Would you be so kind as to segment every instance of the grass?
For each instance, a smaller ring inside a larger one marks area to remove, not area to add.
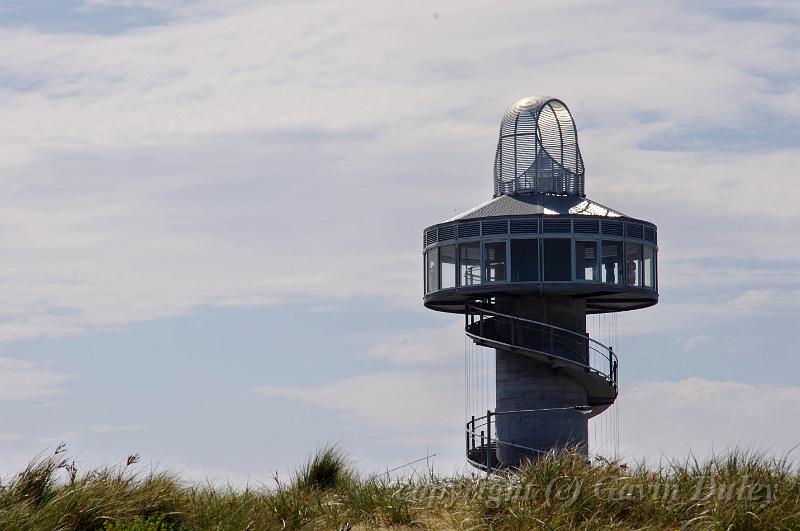
[[[285,483],[276,482],[274,487],[236,489],[186,483],[171,473],[137,472],[138,455],[129,457],[125,465],[79,473],[61,446],[52,454],[35,459],[21,472],[0,486],[0,530],[100,530],[117,531],[311,529],[497,529],[501,530],[570,529],[800,529],[800,474],[787,459],[776,459],[754,452],[736,450],[701,462],[691,458],[683,462],[669,462],[657,468],[601,460],[589,465],[579,453],[564,450],[510,473],[488,477],[479,474],[444,478],[429,472],[409,479],[359,478],[338,447],[322,447]]]

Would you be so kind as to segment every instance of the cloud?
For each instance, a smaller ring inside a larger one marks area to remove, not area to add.
[[[624,316],[624,334],[629,335],[640,335],[679,329],[684,330],[700,326],[704,328],[720,320],[757,316],[778,316],[793,315],[800,307],[800,290],[756,289],[746,289],[736,294],[721,294],[714,296],[712,300],[700,302],[691,299],[678,302],[662,302],[655,309],[631,313]]]
[[[86,9],[143,8],[170,11],[170,24],[117,35],[47,34],[24,28],[6,28],[0,59],[0,90],[5,118],[0,124],[0,213],[5,221],[0,241],[5,257],[0,273],[8,281],[0,302],[16,311],[0,330],[0,340],[82,333],[184,313],[199,306],[268,304],[301,298],[379,297],[403,308],[420,305],[420,229],[485,200],[490,192],[490,170],[497,125],[504,106],[529,92],[552,92],[569,102],[579,124],[590,197],[660,224],[662,287],[689,285],[701,267],[669,267],[672,262],[739,254],[769,260],[786,258],[800,192],[784,169],[797,166],[800,150],[791,146],[764,152],[684,151],[641,150],[641,142],[657,134],[705,125],[719,129],[753,128],[752,110],[800,121],[800,103],[790,90],[798,59],[786,43],[796,32],[776,17],[752,21],[722,19],[717,13],[676,3],[630,5],[565,3],[540,5],[504,4],[488,12],[479,1],[441,5],[436,19],[427,4],[411,2],[392,8],[351,1],[316,3],[305,9],[290,3],[237,2],[233,3],[92,0]],[[532,32],[507,20],[568,20],[577,38],[564,42],[559,25],[545,25]],[[716,266],[712,290],[741,285],[737,266]],[[772,78],[783,79],[787,89],[776,92]],[[533,51],[550,49],[558,41],[558,56]],[[52,314],[51,308],[73,308],[70,314]],[[686,31],[689,18],[703,31]],[[406,350],[408,360],[427,355]]]
[[[694,335],[685,340],[681,348],[685,351],[691,351],[704,346],[709,342],[710,338],[707,334],[699,334],[698,335]]]
[[[0,443],[6,443],[17,442],[22,441],[28,439],[28,437],[22,434],[18,433],[0,433]]]
[[[86,0],[85,13],[101,16],[127,9],[159,11],[169,22],[116,35],[45,32],[5,25],[0,58],[0,246],[4,258],[0,266],[0,341],[116,330],[130,323],[184,314],[202,306],[251,306],[295,301],[337,309],[337,299],[370,297],[386,305],[421,311],[421,229],[488,199],[497,126],[505,106],[527,94],[550,93],[564,99],[576,115],[591,198],[659,224],[661,305],[624,317],[626,334],[682,330],[686,349],[717,343],[705,323],[759,315],[792,320],[798,305],[798,271],[794,247],[800,191],[790,170],[800,163],[796,7],[768,5],[754,20],[680,2],[643,3],[583,2],[524,3],[501,1],[492,9],[471,0],[436,5],[415,1],[392,5],[351,1],[297,3],[242,1]],[[373,437],[460,446],[445,425],[460,431],[463,374],[446,363],[462,346],[460,319],[445,327],[366,335],[366,358],[396,367],[315,386],[265,385],[255,391],[269,401],[291,400],[367,426]],[[638,452],[668,451],[683,456],[686,448],[744,438],[722,404],[757,408],[743,417],[783,448],[792,439],[762,397],[794,403],[793,388],[700,381],[646,383],[622,402],[624,442]],[[0,357],[0,400],[24,400],[58,395],[70,377],[18,359]],[[137,431],[142,425],[75,426],[73,435]],[[563,21],[568,19],[572,38],[563,39]],[[511,22],[538,20],[537,28]],[[797,422],[791,405],[783,417]]]
[[[621,432],[621,453],[627,457],[636,456],[656,460],[662,455],[683,460],[690,450],[694,455],[702,457],[736,446],[762,450],[781,455],[800,443],[800,435],[796,428],[800,423],[800,386],[751,385],[739,382],[716,381],[697,378],[690,378],[679,381],[646,382],[621,392],[620,404]]]
[[[207,0],[172,0],[168,1],[160,0],[84,0],[81,6],[81,10],[94,10],[133,9],[162,11],[185,17],[191,16],[199,18],[213,14],[217,15],[230,12],[254,2],[245,0],[230,0],[224,3]]]
[[[455,318],[453,323],[441,328],[410,329],[399,332],[384,334],[373,334],[371,339],[373,343],[366,355],[372,359],[385,360],[395,364],[402,365],[424,364],[437,365],[450,363],[463,357],[462,347],[464,340],[464,329],[463,320]]]
[[[433,443],[448,445],[453,444],[451,424],[460,423],[464,414],[463,369],[429,369],[424,371],[416,370],[398,370],[373,373],[334,381],[317,386],[293,386],[265,385],[252,389],[257,394],[268,399],[285,399],[302,402],[310,406],[335,411],[342,414],[351,421],[358,423],[365,434],[379,432],[384,437],[390,436],[398,442],[411,445]]]
[[[0,400],[8,401],[29,400],[57,395],[64,392],[62,384],[73,377],[72,376],[55,372],[33,362],[7,357],[0,357]]]
[[[128,425],[106,424],[98,424],[87,427],[87,431],[95,433],[125,433],[142,431],[145,427],[142,425]]]
[[[663,457],[684,458],[690,453],[702,457],[734,447],[759,449],[780,455],[800,442],[796,427],[800,422],[800,387],[760,385],[690,378],[677,381],[649,381],[622,391],[616,406],[619,419],[620,454],[626,459],[646,459],[652,463]],[[283,399],[301,402],[311,407],[335,411],[359,425],[364,437],[396,437],[398,442],[409,444],[433,443],[445,448],[455,446],[453,425],[461,422],[463,414],[463,392],[459,375],[454,371],[419,371],[395,370],[338,380],[318,386],[282,386],[268,385],[255,388],[254,392],[268,399]],[[610,437],[615,428],[610,410],[592,421],[593,451],[607,451],[609,447],[600,437]]]

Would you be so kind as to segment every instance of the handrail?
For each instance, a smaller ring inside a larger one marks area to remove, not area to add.
[[[575,406],[505,411],[494,411],[488,410],[486,415],[479,417],[474,417],[466,423],[465,429],[467,452],[467,459],[475,466],[483,469],[490,473],[492,469],[492,459],[490,452],[494,451],[492,443],[496,448],[501,445],[517,448],[542,455],[547,454],[549,450],[543,450],[501,440],[497,437],[496,430],[491,427],[497,423],[492,421],[492,417],[509,414],[560,411],[574,410],[583,413],[591,410],[591,406],[585,405],[577,405]],[[470,458],[471,451],[478,451],[483,458],[484,462],[476,461]],[[499,455],[494,455],[500,465]],[[476,445],[476,439],[480,439],[480,445]],[[485,426],[486,430],[477,430]]]
[[[526,409],[518,410],[496,411],[492,412],[492,416],[496,416],[508,414],[555,411],[564,410],[573,410],[583,412],[583,413],[590,412],[592,408],[590,405],[580,405],[578,406],[556,407],[552,408],[548,408]],[[479,417],[478,420],[486,417]]]
[[[468,304],[465,316],[467,320],[466,332],[469,337],[475,337],[519,349],[542,353],[553,359],[559,360],[594,372],[600,375],[616,387],[618,361],[612,347],[609,347],[585,334],[580,333],[547,323],[505,314],[478,305]],[[550,352],[534,348],[528,345],[518,344],[514,341],[515,337],[513,325],[516,321],[527,327],[538,327],[544,330],[531,330],[546,338],[545,330],[550,330]],[[498,322],[509,321],[512,327],[510,342],[506,342],[506,338],[494,338],[484,333],[484,315],[492,316]],[[553,350],[554,344],[567,351],[575,354],[580,360],[573,359],[556,354]],[[592,361],[592,354],[600,356],[603,361],[602,365],[608,364],[607,370],[598,368]],[[568,341],[584,343],[580,351],[575,349],[575,344],[564,344]],[[560,337],[551,335],[555,329],[560,335],[566,333],[567,337]],[[476,324],[475,320],[476,315],[479,319]],[[470,316],[473,320],[469,322]]]
[[[551,358],[578,366],[582,368],[585,368],[595,372],[613,383],[615,380],[611,374],[605,373],[598,369],[593,367],[589,363],[585,363],[551,353],[547,353],[546,355]],[[509,347],[538,352],[537,350],[522,346],[506,343],[497,340],[489,339],[490,340],[505,345]],[[474,335],[468,329],[467,334],[470,335]],[[477,336],[483,338],[485,336]]]
[[[588,336],[571,330],[547,323],[523,318],[506,314],[491,310],[479,305],[467,304],[467,309],[476,311],[479,313],[485,313],[499,317],[523,322],[559,330],[583,339],[587,339],[592,343],[594,343],[607,350],[611,350],[610,348],[598,341]]]

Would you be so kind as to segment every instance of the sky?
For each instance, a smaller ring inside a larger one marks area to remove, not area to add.
[[[422,308],[421,230],[492,197],[491,170],[500,119],[506,107],[521,97],[547,93],[568,103],[577,123],[589,198],[659,226],[659,305],[618,317],[621,393],[617,407],[620,452],[625,458],[653,460],[710,454],[738,444],[782,455],[800,442],[800,348],[795,337],[800,307],[800,185],[800,7],[780,2],[477,2],[469,0],[428,2],[137,0],[0,0],[0,471],[2,478],[15,473],[32,457],[64,442],[81,467],[119,463],[139,452],[145,465],[213,481],[258,485],[288,475],[318,446],[339,443],[364,474],[391,468],[430,454],[438,471],[463,471],[464,359],[463,319]]]

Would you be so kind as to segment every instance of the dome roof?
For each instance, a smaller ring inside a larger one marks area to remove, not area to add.
[[[530,193],[541,193],[584,196],[584,166],[577,140],[577,130],[571,113],[563,101],[547,96],[524,97],[510,106],[502,119],[494,166],[494,196]]]

